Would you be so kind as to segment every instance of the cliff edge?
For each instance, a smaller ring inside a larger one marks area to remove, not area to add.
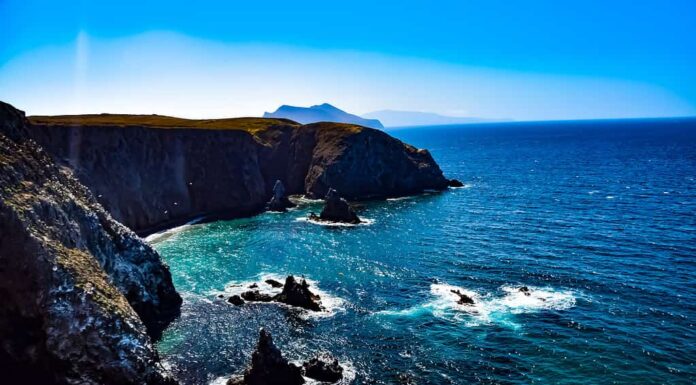
[[[130,230],[113,219],[75,177],[70,169],[56,165],[48,154],[28,138],[24,113],[0,101],[0,299],[0,367],[3,373],[3,383],[88,384],[169,384],[173,382],[159,364],[159,359],[151,341],[179,312],[181,299],[173,286],[168,268],[161,262],[158,254]]]
[[[261,212],[272,195],[272,188],[277,180],[281,181],[289,194],[305,194],[321,199],[331,187],[350,200],[375,199],[415,194],[430,189],[441,190],[446,188],[448,181],[427,150],[419,150],[392,137],[381,131],[351,124],[333,123],[319,123],[303,125],[283,119],[244,118],[211,120],[190,120],[152,115],[142,116],[104,114],[74,116],[30,117],[28,129],[32,137],[61,163],[69,166],[116,220],[143,234],[185,222],[200,216],[219,217],[234,217],[250,215]]]

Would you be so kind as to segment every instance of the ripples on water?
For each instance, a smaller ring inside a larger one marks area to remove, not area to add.
[[[320,208],[311,201],[285,214],[264,214],[253,218],[188,226],[154,244],[171,266],[176,286],[184,295],[183,313],[159,342],[160,352],[184,384],[205,384],[244,369],[261,325],[271,330],[277,343],[291,360],[305,360],[310,351],[329,350],[355,370],[355,383],[481,384],[692,384],[696,375],[696,272],[696,183],[696,125],[691,122],[628,122],[593,124],[511,124],[395,131],[395,135],[419,147],[429,149],[447,175],[465,181],[465,188],[362,205],[359,214],[374,221],[367,226],[327,227],[296,220]],[[255,303],[236,308],[215,297],[235,285],[288,274],[306,275],[333,305],[328,316],[314,317],[279,305]],[[456,304],[455,288],[478,299],[473,309]],[[525,284],[533,290],[527,297],[516,289]]]

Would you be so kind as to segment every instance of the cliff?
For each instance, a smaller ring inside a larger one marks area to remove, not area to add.
[[[82,384],[159,384],[172,383],[158,363],[158,357],[149,336],[155,336],[178,314],[181,301],[173,286],[168,268],[162,264],[157,253],[130,230],[112,219],[86,187],[77,180],[70,169],[56,165],[50,156],[27,137],[26,122],[22,112],[0,102],[0,299],[0,367],[3,373],[3,383]]]
[[[325,102],[324,104],[307,107],[300,107],[284,105],[279,107],[275,112],[270,113],[268,112],[264,113],[264,118],[282,118],[289,119],[304,124],[323,122],[345,123],[380,129],[384,128],[381,122],[377,119],[366,119],[356,115],[348,113]]]
[[[60,162],[69,166],[114,218],[134,230],[143,233],[185,222],[199,216],[230,217],[250,215],[261,211],[272,194],[271,190],[276,180],[281,180],[290,194],[305,194],[319,198],[324,196],[330,187],[337,189],[342,196],[354,200],[380,198],[414,194],[427,189],[445,189],[448,183],[437,164],[426,150],[419,150],[396,139],[381,131],[354,125],[335,123],[319,123],[304,125],[281,119],[246,118],[214,120],[190,120],[156,116],[89,115],[83,116],[30,117],[29,134]]]

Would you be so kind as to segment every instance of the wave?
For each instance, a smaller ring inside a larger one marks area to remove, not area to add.
[[[366,218],[362,217],[360,218],[361,222],[357,224],[345,223],[335,222],[331,222],[319,221],[311,219],[307,217],[298,217],[295,221],[302,222],[307,222],[316,225],[331,227],[348,227],[367,226],[371,225],[375,223],[375,219]]]
[[[279,294],[283,288],[275,288],[265,282],[267,280],[272,279],[282,283],[285,282],[286,276],[270,273],[260,273],[257,280],[241,281],[233,281],[227,284],[223,290],[213,290],[208,292],[209,295],[215,297],[222,295],[226,298],[233,295],[240,295],[244,292],[251,290],[257,290],[261,293],[273,296]],[[317,312],[304,310],[281,303],[275,302],[255,302],[255,304],[265,304],[279,306],[284,306],[289,308],[302,310],[301,314],[301,318],[322,318],[334,316],[338,312],[345,311],[345,307],[346,301],[321,289],[317,281],[302,276],[310,286],[310,291],[320,296],[322,305],[325,310]],[[253,284],[258,284],[256,288],[249,288]]]
[[[205,217],[200,217],[192,220],[188,222],[183,225],[175,227],[155,233],[151,234],[143,239],[149,243],[155,243],[163,241],[181,232],[202,221]]]
[[[462,322],[468,326],[496,323],[516,328],[520,326],[510,320],[510,315],[539,312],[545,310],[565,310],[575,306],[576,298],[574,292],[527,286],[529,290],[528,295],[521,291],[519,286],[503,286],[499,289],[505,294],[499,296],[489,293],[483,294],[464,288],[446,284],[431,284],[430,293],[433,299],[425,303],[404,310],[386,310],[375,313],[376,315],[406,317],[417,317],[428,315]],[[452,291],[457,291],[468,296],[474,300],[474,304],[470,305],[458,304],[460,296]]]

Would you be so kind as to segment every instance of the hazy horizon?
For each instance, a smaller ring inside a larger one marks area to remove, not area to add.
[[[33,115],[100,113],[160,114],[191,118],[213,118],[261,115],[282,105],[310,106],[327,102],[357,116],[380,110],[428,112],[446,116],[519,121],[675,117],[696,116],[696,45],[691,38],[696,32],[689,16],[695,8],[690,2],[602,3],[586,2],[563,7],[550,2],[522,6],[497,2],[474,6],[469,2],[451,2],[438,7],[415,4],[409,7],[356,3],[346,6],[318,3],[258,5],[242,4],[191,7],[177,2],[121,3],[117,6],[84,3],[55,5],[11,0],[0,3],[0,19],[4,33],[0,37],[0,98]],[[324,22],[328,17],[336,20],[331,26]]]

